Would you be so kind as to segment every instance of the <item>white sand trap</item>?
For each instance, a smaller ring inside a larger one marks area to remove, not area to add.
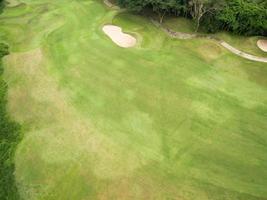
[[[117,26],[111,25],[105,25],[102,30],[103,30],[105,34],[111,38],[111,40],[119,46],[125,48],[127,48],[135,46],[137,41],[134,37],[128,34],[123,33],[121,28]]]
[[[265,52],[267,52],[267,40],[258,40],[257,44],[260,49]]]

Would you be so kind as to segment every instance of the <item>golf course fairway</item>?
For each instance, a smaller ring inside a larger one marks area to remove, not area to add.
[[[8,85],[8,114],[22,126],[23,138],[16,149],[14,174],[21,199],[29,200],[205,200],[267,200],[267,64],[247,60],[233,54],[212,40],[205,39],[179,40],[170,37],[153,25],[149,19],[122,10],[109,8],[100,0],[13,0],[0,16],[0,41],[9,44],[10,54],[4,58],[4,78]],[[136,46],[129,48],[120,48],[101,29],[108,24],[117,26],[137,40]]]

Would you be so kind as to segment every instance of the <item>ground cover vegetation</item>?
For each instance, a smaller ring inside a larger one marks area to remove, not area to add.
[[[7,85],[3,78],[3,72],[4,70],[2,62],[2,58],[8,54],[8,46],[5,44],[0,42],[0,199],[7,200],[15,200],[19,199],[18,191],[16,185],[14,173],[15,169],[15,165],[14,156],[17,145],[20,140],[19,127],[15,122],[11,121],[7,113]],[[4,1],[0,0],[0,14],[4,6]]]
[[[4,7],[4,0],[0,0],[0,13],[1,13]]]
[[[195,29],[197,32],[201,24],[203,29],[209,32],[216,32],[220,30],[225,30],[230,31],[236,34],[243,35],[258,35],[267,36],[267,4],[265,0],[118,0],[118,2],[121,6],[129,8],[131,10],[140,12],[145,9],[150,8],[159,15],[159,21],[161,22],[166,14],[188,17],[195,21]]]
[[[14,160],[14,155],[16,147],[20,139],[19,126],[15,123],[11,121],[7,114],[6,106],[7,102],[7,85],[3,78],[3,72],[2,57],[8,54],[8,49],[6,44],[0,43],[0,199],[7,200],[19,199],[19,197],[15,181],[14,172],[15,167]]]
[[[201,28],[198,33],[205,36],[216,38],[220,40],[222,40],[228,43],[234,47],[246,53],[260,57],[266,57],[267,53],[263,51],[256,45],[258,40],[265,38],[261,36],[243,36],[225,31],[221,31],[211,34],[206,34]],[[195,34],[195,23],[190,19],[183,17],[167,16],[163,22],[162,21],[162,26],[170,30],[178,32],[193,34]]]
[[[266,63],[254,62],[238,57],[225,49],[212,40],[197,38],[189,40],[179,40],[170,37],[151,23],[148,18],[125,11],[109,8],[100,0],[23,0],[23,2],[11,1],[15,6],[7,6],[0,17],[0,40],[9,45],[9,54],[3,58],[3,78],[8,86],[8,95],[5,88],[5,106],[9,116],[21,125],[23,136],[15,152],[15,179],[21,199],[32,200],[57,200],[61,199],[82,200],[103,200],[107,199],[126,200],[138,199],[153,200],[178,199],[187,200],[267,200],[267,138],[266,134],[267,90],[267,70]],[[117,46],[102,30],[103,26],[108,24],[116,25],[137,39],[137,46],[127,49]],[[183,30],[190,30],[191,26],[184,19],[181,25]],[[176,21],[166,21],[162,22],[173,28]],[[241,38],[237,37],[229,39],[235,42]]]

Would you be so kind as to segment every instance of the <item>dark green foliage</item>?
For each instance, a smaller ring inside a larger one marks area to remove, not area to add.
[[[202,24],[206,29],[207,31],[211,32],[215,32],[219,30],[224,30],[232,32],[236,34],[245,35],[258,35],[267,36],[267,3],[264,1],[260,1],[238,0],[228,0],[223,9],[216,13],[211,14],[207,14],[203,19]]]
[[[118,0],[118,4],[129,9],[133,11],[138,11],[138,12],[144,9],[144,8],[151,7],[154,11],[158,12],[157,11],[165,12],[166,11],[176,13],[182,13],[186,12],[186,0]]]
[[[118,2],[121,6],[126,7],[134,11],[140,11],[148,7],[152,8],[153,11],[159,14],[161,22],[163,20],[163,16],[167,13],[169,14],[182,15],[187,17],[192,18],[196,21],[196,31],[198,28],[199,22],[203,29],[209,32],[215,32],[221,30],[226,30],[237,34],[246,35],[258,35],[267,36],[267,0],[118,0]]]
[[[8,54],[8,49],[7,45],[0,43],[0,199],[3,200],[7,199],[10,200],[14,200],[19,199],[17,188],[15,183],[14,170],[14,157],[15,149],[17,145],[20,140],[19,127],[16,123],[12,122],[7,115],[6,108],[6,98],[7,86],[2,77],[3,69],[1,61],[2,57]]]
[[[232,31],[233,32],[238,34],[253,35],[266,35],[267,33],[267,7],[262,3],[258,3],[250,1],[240,0],[228,0],[228,2],[224,9],[216,16],[217,21],[219,21],[220,25],[221,23],[220,28]]]
[[[131,10],[133,11],[137,11],[138,12],[145,8],[148,5],[148,1],[144,0],[134,0],[136,1],[130,0],[118,0],[118,2],[121,6],[126,7]]]
[[[0,0],[0,12],[1,14],[3,7],[4,9],[4,0]]]

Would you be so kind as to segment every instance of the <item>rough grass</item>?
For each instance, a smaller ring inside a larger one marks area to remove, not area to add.
[[[0,37],[11,45],[11,53],[5,60],[5,79],[9,84],[8,103],[9,112],[14,119],[22,124],[25,135],[16,153],[16,179],[21,196],[25,199],[133,199],[234,200],[263,200],[267,198],[267,138],[266,133],[267,91],[267,64],[252,62],[233,55],[211,41],[199,39],[182,41],[169,38],[150,23],[149,19],[108,9],[100,1],[84,0],[77,1],[69,0],[52,1],[44,0],[24,0],[25,4],[7,9],[0,18],[0,31],[4,33]],[[137,47],[129,49],[122,49],[115,45],[101,30],[103,25],[112,22],[138,37],[139,43]]]
[[[176,31],[187,33],[195,33],[195,25],[193,21],[189,19],[181,17],[167,17],[163,22],[164,26],[165,26],[172,29]]]
[[[241,50],[250,54],[263,57],[267,57],[267,53],[263,51],[257,46],[257,42],[258,40],[264,38],[262,37],[256,37],[258,36],[253,37],[249,37],[239,36],[222,32],[215,35],[220,38],[237,48]]]
[[[3,78],[3,74],[2,57],[8,54],[8,48],[6,44],[0,43],[0,199],[5,200],[7,199],[12,200],[19,199],[19,194],[17,189],[14,175],[15,165],[14,158],[16,147],[19,141],[20,141],[19,126],[10,119],[6,109],[7,101],[7,85]]]
[[[256,37],[258,36],[250,37],[235,35],[230,33],[222,32],[218,32],[220,33],[212,34],[212,35],[217,38],[223,40],[231,45],[236,48],[247,53],[257,56],[263,57],[267,57],[267,53],[258,48],[257,43],[258,40],[264,38],[262,37]],[[175,31],[187,33],[195,33],[195,26],[193,21],[192,20],[180,17],[181,18],[171,17],[167,17],[163,25]],[[200,29],[199,32],[201,34],[205,34],[203,30]]]

